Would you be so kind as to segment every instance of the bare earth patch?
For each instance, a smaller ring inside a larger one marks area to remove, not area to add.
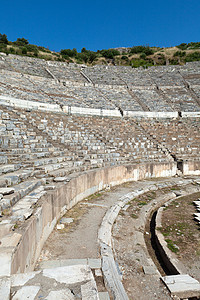
[[[113,227],[113,238],[115,253],[115,258],[119,264],[123,275],[123,284],[128,295],[129,299],[140,299],[144,300],[155,299],[159,299],[166,300],[171,298],[167,289],[160,280],[159,275],[155,276],[144,274],[143,268],[147,263],[148,252],[141,244],[140,240],[135,235],[136,222],[139,217],[141,208],[147,205],[151,201],[159,196],[171,191],[170,187],[161,190],[148,192],[134,199],[128,203],[128,208],[124,211],[122,209]],[[151,235],[146,230],[145,234],[141,229],[141,235]]]
[[[160,230],[163,234],[170,250],[175,253],[177,257],[184,265],[187,269],[187,271],[190,275],[195,277],[196,279],[200,281],[200,227],[193,217],[193,214],[197,212],[197,211],[192,201],[199,199],[200,197],[200,193],[196,193],[194,194],[176,199],[169,204],[163,211],[162,218],[162,228]]]

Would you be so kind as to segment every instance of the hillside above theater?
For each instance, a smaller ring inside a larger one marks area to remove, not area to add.
[[[120,47],[113,49],[104,49],[95,51],[87,50],[84,46],[79,53],[76,48],[70,49],[62,49],[58,52],[52,51],[45,47],[29,44],[28,40],[24,38],[19,38],[13,42],[8,40],[6,34],[0,34],[0,52],[7,54],[15,54],[21,56],[33,57],[53,61],[57,61],[69,63],[85,64],[90,66],[93,65],[105,65],[128,66],[135,68],[142,67],[146,68],[150,66],[173,65],[183,65],[187,62],[198,61],[200,60],[200,42],[183,43],[173,47],[153,47],[141,45],[140,46],[124,47]]]

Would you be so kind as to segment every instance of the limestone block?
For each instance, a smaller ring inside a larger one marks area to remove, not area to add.
[[[0,188],[0,194],[4,196],[5,195],[9,195],[15,192],[15,189],[13,188]]]
[[[199,297],[200,295],[200,283],[196,280],[187,274],[184,274],[180,275],[173,275],[162,277],[161,278],[166,285],[170,291],[172,295],[175,295],[181,298]]]
[[[40,289],[40,286],[23,286],[22,288],[18,290],[14,296],[13,295],[12,300],[34,300],[36,296]]]
[[[53,269],[47,269],[43,270],[43,276],[47,277],[52,278],[61,283],[72,284],[80,282],[88,281],[92,280],[93,276],[91,270],[88,265],[72,265],[74,266],[61,267]]]
[[[98,292],[97,289],[96,284],[94,280],[92,280],[83,285],[81,285],[81,290],[82,300],[89,300],[87,299],[94,300],[99,300]]]
[[[57,177],[52,180],[55,182],[60,182],[67,181],[68,183],[69,179],[68,177]]]
[[[24,273],[12,275],[11,278],[11,283],[12,287],[22,286],[26,284],[29,280],[33,279],[36,275],[40,273],[42,271],[38,271],[36,272]]]
[[[110,300],[109,294],[106,292],[99,292],[99,300]]]
[[[16,233],[12,233],[14,234],[10,234],[5,236],[1,239],[0,249],[6,247],[15,247],[19,242],[22,236],[23,235]]]
[[[2,277],[4,278],[0,278],[0,299],[6,300],[10,300],[10,278],[6,277]]]

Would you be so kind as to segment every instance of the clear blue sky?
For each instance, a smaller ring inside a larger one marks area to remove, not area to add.
[[[56,1],[48,0],[6,0],[1,2],[0,33],[6,33],[9,40],[14,41],[19,37],[23,37],[29,40],[29,43],[38,45],[48,47],[52,50],[58,51],[68,48],[75,48],[79,51],[84,47],[91,50],[105,49],[123,46],[143,45],[158,46],[172,46],[177,45],[183,42],[200,42],[200,0],[153,0],[149,1],[143,0],[127,0],[123,1],[115,0],[103,0],[99,1],[83,0],[72,1],[64,0]]]

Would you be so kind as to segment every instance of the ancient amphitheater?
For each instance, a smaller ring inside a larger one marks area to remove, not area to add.
[[[130,67],[98,66],[88,67],[84,66],[10,55],[0,53],[0,145],[1,149],[0,160],[0,300],[49,299],[163,299],[200,297],[200,264],[195,272],[183,265],[167,247],[163,237],[157,232],[157,241],[169,271],[163,274],[149,252],[145,235],[149,234],[146,227],[154,211],[176,198],[200,192],[200,62],[187,63],[183,66],[171,66],[153,67],[146,69],[134,69]],[[190,217],[196,227],[200,221],[199,210],[200,204],[196,197],[197,212],[195,221],[192,213]],[[149,192],[154,196],[147,203],[142,200]],[[160,212],[157,216],[157,222],[162,225]]]

